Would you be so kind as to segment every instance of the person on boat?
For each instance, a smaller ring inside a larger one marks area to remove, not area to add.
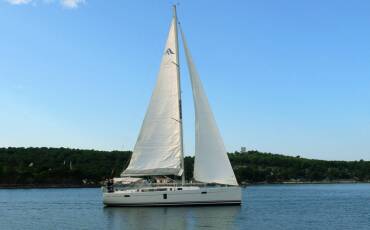
[[[115,192],[114,191],[114,183],[113,179],[108,179],[107,182],[107,188],[109,193]]]

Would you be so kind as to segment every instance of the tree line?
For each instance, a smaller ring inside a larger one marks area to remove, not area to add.
[[[50,185],[55,186],[98,186],[105,178],[117,177],[128,164],[131,155],[131,151],[103,151],[60,148],[13,148],[0,148],[0,186],[46,186]],[[292,182],[304,182],[337,181],[342,180],[364,182],[370,182],[370,161],[358,160],[360,161],[335,161],[315,160],[269,153],[264,153],[256,151],[240,152],[229,153],[229,157],[236,176],[239,183],[267,183]],[[188,157],[185,157],[185,167],[186,179],[189,180],[193,178],[193,171],[194,157]]]

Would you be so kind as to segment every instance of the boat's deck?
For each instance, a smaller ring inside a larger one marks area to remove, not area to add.
[[[154,186],[156,187],[150,186],[146,186],[138,188],[134,188],[130,187],[130,188],[118,186],[115,186],[114,188],[114,192],[117,193],[129,193],[148,192],[160,192],[167,191],[172,192],[170,191],[193,190],[197,190],[201,188],[202,187],[196,186]],[[108,191],[105,189],[107,188],[103,188],[107,191],[104,191],[104,192]]]
[[[182,184],[173,183],[169,184],[163,183],[153,183],[149,184],[140,184],[127,186],[119,185],[114,185],[113,188],[112,192],[119,193],[128,193],[149,192],[164,192],[162,191],[171,192],[184,190],[185,191],[198,190],[202,188],[209,187],[229,187],[226,185],[217,185],[213,184],[197,183],[191,183],[182,185]],[[103,192],[108,192],[108,191],[107,187],[103,187]]]

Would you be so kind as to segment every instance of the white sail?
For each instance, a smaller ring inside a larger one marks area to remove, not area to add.
[[[128,167],[122,174],[122,176],[164,175],[181,175],[183,171],[181,166],[182,156],[182,140],[180,110],[179,78],[178,67],[176,18],[174,17],[171,24],[167,42],[164,50],[157,81],[140,133],[134,149],[130,163]]]
[[[203,87],[190,54],[183,32],[181,31],[182,38],[187,62],[192,86],[195,109],[195,129],[196,133],[195,150],[194,177],[197,181],[208,183],[215,183],[231,185],[238,185],[236,178],[227,155],[227,152],[220,134]]]

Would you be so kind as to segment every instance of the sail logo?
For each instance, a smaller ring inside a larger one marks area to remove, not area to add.
[[[166,51],[167,55],[175,54],[169,47]]]

